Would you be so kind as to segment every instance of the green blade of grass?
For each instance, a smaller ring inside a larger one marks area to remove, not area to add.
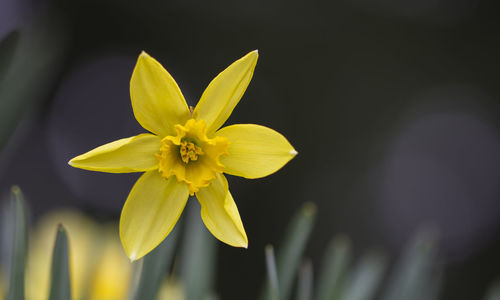
[[[343,300],[365,300],[374,299],[376,293],[379,287],[379,285],[383,277],[386,266],[386,258],[373,252],[362,257],[348,278],[348,283],[344,292],[341,298]]]
[[[283,243],[279,248],[277,255],[277,271],[279,278],[279,285],[280,299],[289,299],[292,290],[293,282],[305,248],[313,227],[316,215],[316,207],[313,203],[307,202],[295,216],[289,226]],[[271,299],[272,294],[270,286],[266,283],[265,287],[262,293],[260,299]]]
[[[181,281],[185,289],[185,300],[197,300],[204,299],[210,295],[213,291],[216,255],[216,241],[206,228],[200,216],[200,207],[198,201],[193,197],[188,201],[186,226],[184,234],[184,239],[181,251],[180,271]]]
[[[429,274],[429,277],[424,281],[426,286],[423,286],[423,291],[421,294],[421,298],[417,299],[436,300],[440,299],[441,293],[441,289],[443,282],[443,276],[444,272],[442,264],[435,264],[434,267],[435,271],[433,274]],[[413,298],[416,299],[418,298]]]
[[[297,294],[297,300],[309,300],[313,299],[313,294],[312,289],[313,283],[313,279],[312,262],[308,259],[303,262],[299,272],[299,276]]]
[[[0,247],[0,254],[1,256],[0,265],[2,269],[4,278],[4,283],[5,291],[7,291],[7,287],[8,279],[10,275],[12,256],[13,249],[12,244],[14,233],[15,221],[15,217],[13,214],[13,209],[12,196],[9,190],[6,201],[4,201],[0,207],[0,230],[1,234]]]
[[[71,299],[70,274],[69,273],[69,249],[67,233],[63,226],[59,223],[57,230],[56,240],[55,241],[52,259],[52,267],[51,271],[49,300],[66,300]]]
[[[0,41],[0,83],[4,79],[10,68],[19,39],[19,33],[17,30],[9,33],[5,38]]]
[[[66,51],[66,36],[65,27],[61,20],[54,15],[46,15],[33,24],[21,30],[19,41],[16,47],[15,54],[11,57],[8,69],[0,83],[0,152],[2,152],[11,135],[16,128],[18,123],[23,117],[25,112],[32,108],[35,103],[45,100],[53,88],[62,68]]]
[[[345,282],[345,278],[350,264],[351,256],[351,244],[349,239],[346,236],[340,235],[335,237],[328,247],[325,255],[322,261],[322,268],[318,280],[318,284],[316,294],[316,300],[334,300],[338,299],[342,293]]]
[[[403,299],[414,300],[423,299],[425,291],[431,283],[437,282],[435,262],[437,251],[436,238],[434,234],[426,231],[416,235],[403,254],[396,266],[395,270],[389,279],[389,285],[382,299],[387,300],[398,300]],[[438,285],[435,289],[439,289]]]
[[[134,295],[135,295],[133,299],[139,300],[144,299],[156,299],[158,293],[164,278],[171,265],[178,236],[178,229],[180,225],[178,223],[174,229],[161,244],[150,253],[141,259],[140,277]]]
[[[25,285],[24,285],[26,261],[27,249],[27,226],[26,211],[23,196],[21,190],[16,186],[11,188],[12,196],[12,213],[14,217],[14,231],[12,244],[13,246],[12,252],[11,267],[9,285],[8,300],[23,300],[25,297],[24,291]]]
[[[272,245],[267,245],[265,249],[266,266],[268,282],[270,289],[270,299],[274,300],[278,300],[279,298],[279,287],[277,270],[275,257],[274,253],[274,249]]]
[[[484,300],[500,300],[500,281],[498,281],[491,285],[491,286],[488,290],[485,296]]]

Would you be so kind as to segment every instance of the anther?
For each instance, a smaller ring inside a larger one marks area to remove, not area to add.
[[[179,150],[181,157],[182,161],[187,164],[190,161],[195,161],[197,160],[199,155],[203,155],[204,153],[201,148],[192,143],[193,142],[182,141],[180,145],[180,149]]]

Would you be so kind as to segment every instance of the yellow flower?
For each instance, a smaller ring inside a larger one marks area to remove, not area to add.
[[[3,300],[6,292],[6,288],[4,287],[5,281],[3,273],[0,267],[0,300]]]
[[[215,237],[229,245],[247,248],[248,242],[237,207],[229,190],[227,181],[223,173],[250,178],[264,177],[278,170],[297,154],[286,138],[277,132],[266,127],[252,124],[236,124],[219,129],[226,121],[244,93],[252,77],[258,57],[258,51],[253,51],[236,61],[222,72],[209,84],[195,108],[189,108],[177,84],[168,72],[155,60],[143,51],[140,55],[131,78],[130,87],[132,106],[135,117],[142,127],[151,132],[111,142],[70,160],[71,166],[88,170],[116,173],[145,172],[134,185],[123,208],[120,220],[120,237],[125,251],[131,260],[139,259],[156,247],[170,232],[180,216],[190,195],[195,195],[201,205],[201,216],[206,226]]]
[[[56,235],[57,224],[63,224],[67,230],[69,245],[69,262],[70,280],[72,292],[72,299],[107,300],[119,300],[126,299],[131,281],[132,268],[122,248],[112,225],[101,226],[77,211],[71,210],[58,210],[45,215],[38,223],[30,238],[26,279],[26,300],[46,300],[49,295],[52,253]]]
[[[157,300],[185,300],[186,298],[184,290],[184,286],[177,279],[172,276],[169,278],[165,278],[158,292],[158,295]]]

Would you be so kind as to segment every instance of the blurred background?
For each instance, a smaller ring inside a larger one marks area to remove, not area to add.
[[[70,158],[111,141],[145,132],[133,118],[129,94],[129,81],[137,56],[143,49],[161,62],[175,78],[190,105],[195,105],[208,82],[227,66],[251,50],[258,49],[260,56],[252,83],[227,123],[254,123],[268,126],[284,134],[300,154],[278,173],[260,180],[228,179],[249,238],[249,250],[235,249],[218,242],[216,288],[222,299],[255,299],[265,273],[264,245],[280,241],[291,215],[307,200],[318,205],[317,224],[305,253],[316,262],[332,236],[342,232],[349,236],[358,253],[377,248],[396,258],[411,236],[421,227],[433,227],[440,235],[440,262],[444,265],[445,279],[441,299],[480,299],[492,281],[500,276],[500,41],[499,2],[492,0],[363,0],[307,1],[303,0],[205,1],[190,0],[96,1],[0,0],[0,126],[0,191],[5,194],[13,183],[21,187],[29,202],[32,222],[55,208],[68,207],[81,209],[102,222],[116,220],[128,193],[139,174],[102,174],[71,168],[66,164]]]

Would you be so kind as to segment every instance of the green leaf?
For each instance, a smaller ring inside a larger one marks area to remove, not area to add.
[[[313,299],[312,295],[313,277],[312,265],[311,261],[308,259],[303,262],[303,263],[300,269],[299,275],[297,295],[297,300],[309,300]]]
[[[1,234],[0,247],[0,254],[1,256],[0,265],[2,269],[4,278],[4,291],[7,291],[7,287],[8,279],[10,275],[12,256],[13,249],[12,244],[14,233],[15,221],[15,217],[13,213],[13,205],[11,193],[9,193],[7,197],[6,201],[1,201],[3,202],[0,208],[0,230]]]
[[[0,152],[2,151],[9,138],[26,111],[32,108],[34,104],[46,98],[52,90],[62,68],[66,51],[66,27],[56,15],[47,15],[30,26],[21,30],[20,38],[15,49],[16,54],[7,58],[2,58],[10,61],[9,71],[5,73],[5,77],[0,82]],[[10,49],[3,52],[8,53]]]
[[[4,79],[10,68],[19,39],[19,33],[17,30],[9,33],[0,43],[0,83]]]
[[[287,231],[283,244],[280,246],[277,257],[277,271],[279,282],[280,299],[288,299],[291,293],[294,279],[306,245],[313,227],[316,215],[316,206],[312,203],[306,202],[301,209],[293,219]],[[271,299],[272,295],[271,288],[267,282],[264,291],[261,295],[260,299]]]
[[[332,300],[339,299],[342,293],[344,287],[346,275],[350,264],[351,256],[351,245],[350,240],[345,236],[342,235],[335,237],[328,247],[325,255],[322,261],[322,268],[318,280],[318,284],[316,294],[316,300]]]
[[[53,251],[51,274],[51,282],[49,300],[66,300],[71,299],[70,274],[69,273],[69,250],[67,233],[64,227],[60,223],[57,229],[57,233]]]
[[[434,289],[439,289],[440,287],[435,285],[439,278],[439,271],[435,263],[437,252],[437,246],[435,234],[431,232],[425,231],[416,235],[403,254],[389,280],[389,284],[387,290],[382,299],[387,300],[396,300],[403,299],[414,300],[423,299],[428,296],[429,287],[434,285]]]
[[[178,238],[178,232],[180,224],[178,223],[174,229],[160,245],[143,258],[141,260],[142,266],[140,269],[140,275],[138,284],[134,294],[135,295],[133,299],[139,300],[144,299],[156,299],[160,288],[164,278],[171,265],[175,248]]]
[[[429,274],[429,277],[425,280],[426,286],[423,286],[425,290],[421,292],[422,298],[420,299],[432,300],[436,300],[440,299],[441,293],[441,288],[442,288],[444,272],[442,264],[434,264],[435,271],[433,274]]]
[[[200,216],[200,204],[192,198],[188,202],[186,215],[187,219],[185,231],[183,237],[184,238],[181,251],[180,271],[181,281],[185,289],[185,300],[195,300],[206,299],[213,292],[216,255],[216,240],[206,228]]]
[[[500,300],[500,281],[497,281],[491,286],[485,296],[484,300]]]
[[[348,278],[346,289],[341,298],[343,300],[365,300],[374,299],[376,293],[384,274],[384,270],[386,269],[386,258],[376,253],[370,253],[362,257]]]
[[[25,269],[26,265],[27,245],[28,242],[27,237],[27,224],[26,213],[23,196],[21,191],[18,186],[13,186],[11,190],[12,196],[12,213],[14,217],[14,231],[12,244],[13,246],[12,253],[10,277],[9,285],[8,300],[22,300],[25,298],[24,289]]]
[[[266,266],[268,282],[270,289],[270,299],[274,300],[278,300],[279,298],[279,286],[278,279],[277,270],[274,252],[274,249],[272,245],[267,245],[265,249]]]

